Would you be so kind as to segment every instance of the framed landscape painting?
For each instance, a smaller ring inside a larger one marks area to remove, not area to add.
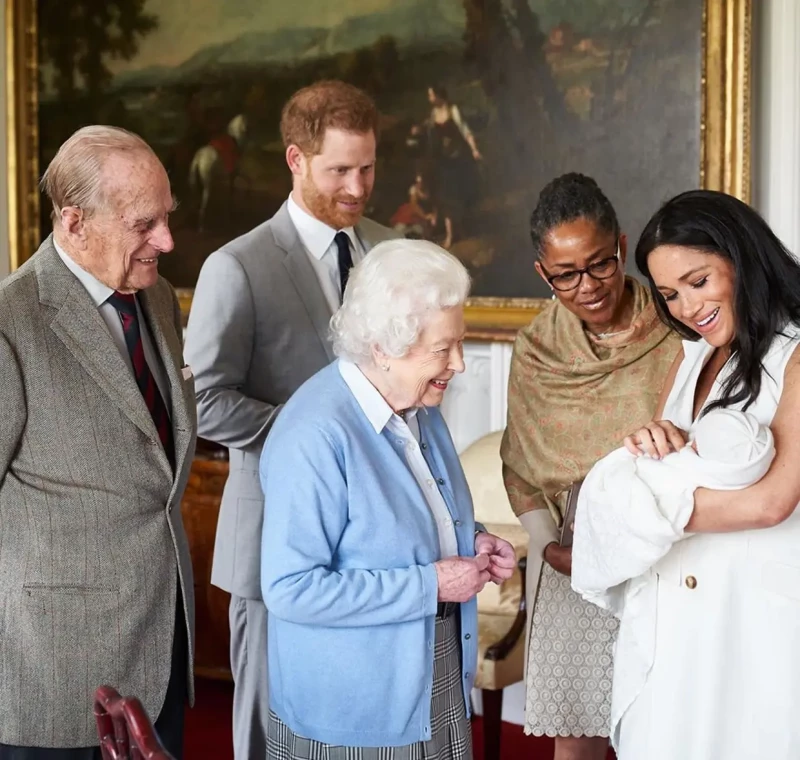
[[[556,175],[575,170],[594,176],[613,203],[632,242],[660,203],[677,192],[699,186],[721,189],[749,200],[749,91],[751,8],[749,0],[305,0],[296,4],[273,0],[7,0],[9,182],[12,263],[19,266],[49,231],[48,209],[42,203],[35,182],[61,143],[82,124],[105,123],[131,128],[150,143],[166,167],[180,205],[172,220],[176,251],[162,259],[161,270],[188,302],[203,260],[220,245],[267,219],[287,197],[291,186],[278,130],[280,109],[292,91],[321,78],[341,78],[364,88],[374,96],[383,115],[376,186],[367,214],[409,236],[428,238],[448,248],[468,266],[475,282],[467,318],[472,338],[508,337],[529,321],[549,291],[535,274],[527,221],[541,188]]]

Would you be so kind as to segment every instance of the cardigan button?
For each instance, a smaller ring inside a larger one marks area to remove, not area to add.
[[[695,589],[697,585],[697,580],[694,576],[690,575],[685,578],[685,585],[691,590]]]
[[[464,635],[465,640],[469,640],[471,638],[471,634],[468,633]]]
[[[459,520],[456,520],[454,523],[454,524],[456,527],[460,527],[462,524],[463,523]]]
[[[437,481],[439,485],[444,485],[445,483],[444,479],[442,478],[438,478]]]
[[[427,450],[428,447],[426,443],[425,444],[424,442],[420,444],[421,449],[423,450]]]

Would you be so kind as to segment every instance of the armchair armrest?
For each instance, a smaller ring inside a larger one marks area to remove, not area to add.
[[[521,578],[521,589],[520,604],[515,618],[509,630],[501,640],[487,648],[484,656],[486,660],[495,661],[504,660],[512,650],[525,630],[526,624],[526,579],[527,557],[521,557],[517,564]]]

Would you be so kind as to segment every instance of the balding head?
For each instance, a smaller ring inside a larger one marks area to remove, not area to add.
[[[141,138],[123,129],[105,126],[90,126],[77,131],[61,147],[42,178],[42,188],[51,200],[55,242],[80,266],[111,289],[132,292],[153,285],[158,278],[158,259],[160,254],[172,250],[173,242],[167,222],[174,205],[167,174],[154,152]]]
[[[42,177],[41,188],[52,203],[52,217],[55,223],[59,219],[63,208],[70,206],[81,209],[86,219],[107,203],[106,175],[104,168],[110,156],[129,157],[133,158],[144,155],[158,161],[150,146],[140,137],[124,129],[102,125],[92,125],[80,129],[63,143]]]

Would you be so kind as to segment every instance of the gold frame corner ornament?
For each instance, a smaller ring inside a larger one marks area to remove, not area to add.
[[[751,66],[752,0],[703,0],[699,186],[720,190],[751,202]],[[8,173],[9,247],[13,271],[32,255],[38,244],[39,196],[38,187],[38,80],[36,0],[6,0],[5,26],[7,103],[6,110]],[[512,340],[518,329],[528,324],[546,305],[547,298],[495,298],[477,297],[469,299],[466,310],[469,338],[479,340]],[[185,315],[191,302],[192,289],[181,289],[179,296]]]

